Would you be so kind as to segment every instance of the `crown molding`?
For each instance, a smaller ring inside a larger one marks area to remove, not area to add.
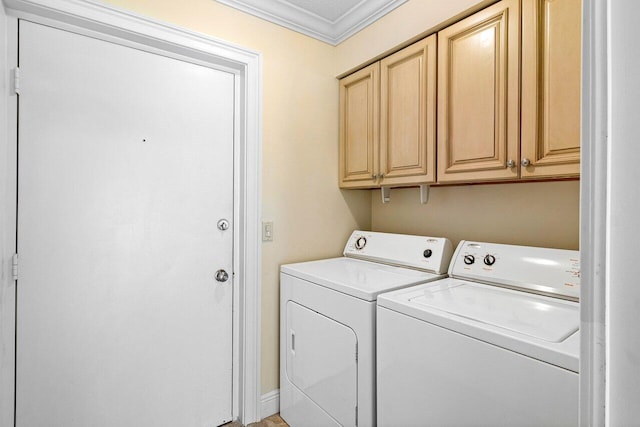
[[[372,0],[362,1],[337,19],[332,21],[312,12],[303,9],[283,0],[215,0],[220,3],[290,29],[335,46],[387,14],[408,0]]]

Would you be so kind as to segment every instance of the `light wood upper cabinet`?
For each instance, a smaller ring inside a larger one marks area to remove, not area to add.
[[[340,80],[340,187],[345,188],[374,188],[382,186],[404,186],[435,182],[436,176],[435,162],[436,112],[436,62],[437,36],[433,35]]]
[[[522,81],[522,134],[521,139],[522,159],[527,159],[531,165],[521,168],[521,178],[533,178],[559,176],[578,176],[580,172],[580,127],[581,73],[581,0],[523,0]]]
[[[519,100],[520,0],[504,0],[448,27],[438,33],[438,182],[450,182],[508,180],[517,179],[519,168]]]
[[[380,159],[381,184],[392,186],[435,182],[436,176],[436,145],[436,61],[437,35],[433,35],[381,60]]]
[[[341,80],[340,85],[340,187],[347,188],[394,187],[433,183],[453,183],[507,181],[580,177],[581,0],[502,0]]]
[[[339,145],[339,170],[340,188],[365,188],[375,186],[377,181],[378,168],[379,120],[379,63],[375,63],[363,69],[340,80]]]

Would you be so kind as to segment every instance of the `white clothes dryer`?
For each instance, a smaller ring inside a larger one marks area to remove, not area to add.
[[[379,426],[537,426],[578,426],[579,302],[579,252],[573,251],[462,241],[457,248],[448,271],[450,278],[381,295],[378,300],[377,337],[377,418]]]
[[[449,239],[372,232],[354,231],[346,244],[343,257],[285,265],[281,266],[280,327],[280,415],[291,427],[308,426],[372,426],[376,425],[375,404],[375,345],[376,299],[380,293],[444,278],[453,251]]]

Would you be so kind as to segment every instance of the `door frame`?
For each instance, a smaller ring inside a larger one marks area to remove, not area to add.
[[[583,0],[582,17],[582,79],[581,144],[580,219],[581,283],[580,308],[580,332],[581,336],[580,361],[580,388],[579,413],[581,426],[607,426],[607,333],[608,287],[607,278],[609,266],[609,210],[608,189],[609,185],[608,156],[609,97],[608,62],[608,16],[609,0]]]
[[[158,54],[230,72],[235,75],[235,94],[236,98],[234,132],[234,234],[233,359],[232,407],[233,419],[245,424],[260,421],[260,324],[261,242],[260,238],[261,192],[262,90],[261,86],[262,58],[260,53],[217,39],[160,22],[111,6],[87,0],[3,0],[5,11],[0,11],[0,57],[6,60],[6,69],[0,71],[3,82],[13,82],[12,71],[16,65],[18,20],[23,19]],[[6,100],[0,103],[0,123],[7,131],[0,134],[0,151],[7,160],[0,163],[0,196],[3,202],[0,209],[0,249],[2,253],[0,284],[0,425],[14,425],[15,379],[15,296],[15,283],[11,274],[11,258],[16,249],[17,133],[17,99],[12,85],[2,84],[0,90]]]

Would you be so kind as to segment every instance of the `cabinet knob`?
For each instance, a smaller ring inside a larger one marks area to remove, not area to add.
[[[515,161],[513,159],[509,159],[507,162],[507,166],[508,168],[512,168],[515,167]]]
[[[380,179],[384,178],[384,174],[383,173],[379,173],[378,176],[379,180]]]
[[[525,158],[524,157],[521,161],[521,165],[524,167],[528,167],[531,163],[529,159]]]

